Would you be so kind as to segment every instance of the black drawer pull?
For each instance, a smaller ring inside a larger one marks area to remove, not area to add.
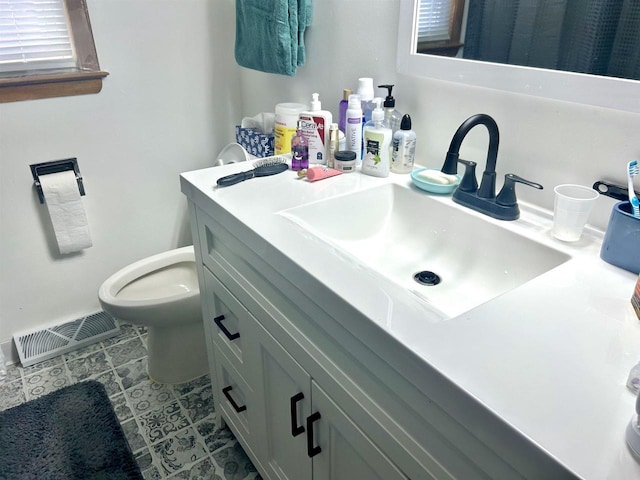
[[[307,452],[310,459],[315,456],[321,452],[321,446],[314,446],[314,436],[313,423],[321,418],[320,412],[316,412],[309,416],[306,420],[307,436]]]
[[[304,394],[301,392],[290,398],[290,404],[291,426],[291,433],[293,437],[295,437],[303,433],[304,433],[305,429],[303,425],[298,425],[297,414],[297,404],[300,400],[304,399]]]
[[[241,413],[247,409],[246,405],[240,406],[236,403],[229,393],[232,389],[232,386],[228,386],[224,388],[223,387],[222,392],[231,405],[237,413]]]
[[[225,318],[224,314],[214,318],[214,322],[230,341],[232,341],[240,337],[240,333],[233,333],[235,334],[230,333],[228,329],[226,328],[222,322]]]

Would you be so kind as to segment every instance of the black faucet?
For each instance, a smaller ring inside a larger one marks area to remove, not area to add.
[[[493,118],[485,114],[476,114],[464,121],[454,134],[441,171],[448,174],[457,174],[457,164],[462,162],[465,166],[465,172],[459,186],[453,194],[453,201],[495,218],[503,220],[514,220],[519,218],[519,209],[515,193],[515,182],[522,183],[538,189],[543,189],[542,185],[526,180],[514,174],[505,174],[505,182],[500,192],[496,197],[495,190],[496,167],[499,142],[499,132],[497,124]],[[459,150],[464,139],[470,130],[477,125],[485,125],[489,134],[489,144],[486,165],[479,188],[477,182],[475,172],[476,162],[459,159]]]

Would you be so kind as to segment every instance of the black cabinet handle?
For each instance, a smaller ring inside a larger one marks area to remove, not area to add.
[[[295,437],[303,433],[304,433],[305,429],[303,425],[298,425],[297,414],[297,404],[300,400],[304,399],[304,394],[301,392],[290,398],[290,404],[291,426],[291,433],[293,437]]]
[[[237,413],[241,413],[247,409],[246,405],[240,406],[239,406],[231,396],[229,392],[232,390],[232,386],[228,386],[224,388],[223,387],[222,392],[226,398],[232,406]]]
[[[314,446],[314,436],[313,423],[321,418],[320,412],[316,412],[309,416],[306,420],[307,436],[307,452],[310,459],[315,456],[321,452],[321,446]]]
[[[230,333],[228,329],[226,328],[222,322],[225,318],[224,314],[214,318],[214,322],[230,341],[232,341],[240,337],[240,333],[233,333],[235,334]]]

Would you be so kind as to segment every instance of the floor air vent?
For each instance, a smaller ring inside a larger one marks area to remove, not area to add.
[[[17,334],[13,336],[22,367],[26,367],[61,354],[66,353],[115,335],[120,332],[120,328],[115,319],[105,312],[99,312],[66,323],[41,330]]]

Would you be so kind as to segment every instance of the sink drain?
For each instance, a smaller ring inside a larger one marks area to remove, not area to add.
[[[415,274],[413,278],[417,282],[423,285],[429,286],[433,286],[439,284],[441,280],[440,276],[435,273],[431,271],[422,271]]]

